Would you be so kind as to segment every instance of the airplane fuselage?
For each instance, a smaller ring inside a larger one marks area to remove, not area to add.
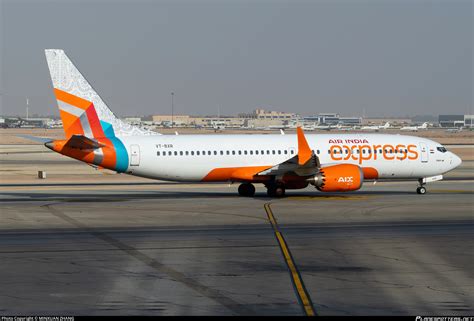
[[[281,163],[297,154],[297,140],[295,135],[162,135],[158,136],[124,137],[119,138],[127,150],[129,157],[129,166],[125,172],[134,175],[156,179],[178,181],[220,181],[219,177],[213,177],[212,173],[217,169],[251,167],[270,167],[274,164]],[[442,174],[459,165],[460,159],[451,152],[441,152],[438,148],[441,144],[428,139],[410,136],[377,134],[308,134],[306,136],[310,147],[319,158],[322,167],[337,164],[352,164],[360,166],[364,171],[365,179],[390,178],[418,178]],[[222,177],[224,182],[232,179]]]

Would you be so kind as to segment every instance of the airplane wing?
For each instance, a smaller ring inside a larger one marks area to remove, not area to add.
[[[72,135],[65,145],[65,147],[80,149],[95,149],[100,148],[105,146],[105,145],[98,142],[97,140],[93,139],[80,135]]]
[[[281,163],[257,173],[258,176],[268,175],[273,176],[282,176],[287,174],[301,176],[309,176],[318,173],[321,166],[319,159],[310,148],[305,137],[302,129],[299,126],[297,129],[298,147],[298,151],[297,155]]]

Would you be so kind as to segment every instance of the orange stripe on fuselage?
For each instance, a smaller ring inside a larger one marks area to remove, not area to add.
[[[206,182],[217,181],[265,181],[269,179],[267,176],[254,176],[258,173],[262,171],[272,167],[273,166],[252,166],[248,167],[242,167],[220,168],[216,168],[210,171],[202,180]]]
[[[75,106],[84,110],[88,108],[91,104],[91,102],[87,100],[81,98],[58,89],[54,88],[54,92],[57,99],[67,103],[71,105]]]

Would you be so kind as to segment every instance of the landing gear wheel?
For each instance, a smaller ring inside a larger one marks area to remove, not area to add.
[[[270,185],[267,189],[267,195],[270,197],[274,197],[275,195],[275,187],[271,186]]]
[[[416,191],[417,191],[417,193],[422,195],[426,193],[426,188],[422,186],[420,187],[418,187]]]
[[[255,194],[255,188],[253,184],[248,183],[244,183],[239,186],[238,191],[239,195],[242,196],[253,197]]]
[[[268,186],[267,189],[267,195],[270,197],[283,197],[285,194],[285,190],[284,186],[278,185],[276,186]]]
[[[275,196],[278,197],[284,197],[285,195],[285,188],[282,186],[277,186],[275,190]]]

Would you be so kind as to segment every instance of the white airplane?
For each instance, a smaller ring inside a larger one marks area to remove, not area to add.
[[[463,128],[464,127],[459,127],[457,128],[452,128],[446,129],[446,132],[451,133],[457,133],[462,132]]]
[[[296,135],[164,135],[124,123],[116,117],[68,58],[63,50],[49,49],[45,51],[66,138],[57,140],[29,137],[44,142],[46,147],[56,152],[101,168],[106,168],[122,173],[154,179],[188,182],[240,182],[238,193],[243,196],[254,196],[256,183],[265,185],[269,196],[282,197],[287,189],[304,189],[310,184],[323,192],[335,192],[354,191],[360,189],[365,180],[388,179],[409,179],[418,180],[417,193],[422,194],[426,193],[425,183],[443,179],[442,175],[460,165],[461,159],[436,142],[428,139],[410,136],[378,134],[328,134],[306,135],[299,126]]]
[[[381,126],[377,125],[369,126],[365,126],[361,127],[361,130],[372,130],[377,131],[386,129],[390,128],[390,124],[391,123],[387,122],[385,124]]]
[[[400,128],[400,131],[411,131],[415,132],[419,130],[420,129],[427,129],[428,127],[428,123],[426,122],[419,126],[407,126]]]
[[[349,131],[354,129],[354,127],[350,126],[345,126],[341,124],[337,124],[335,128],[340,131]]]

